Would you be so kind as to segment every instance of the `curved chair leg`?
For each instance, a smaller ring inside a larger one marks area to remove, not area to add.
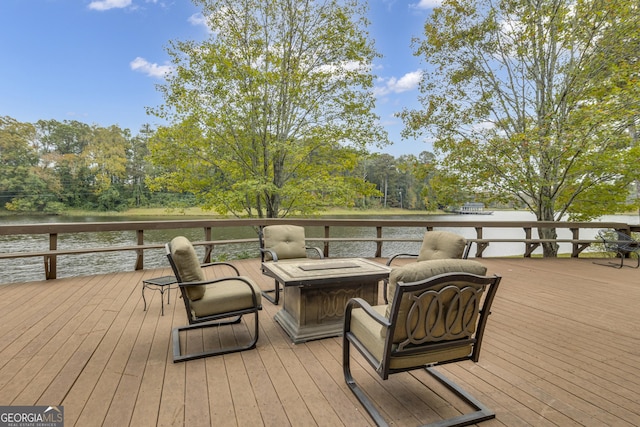
[[[238,316],[237,319],[230,321],[216,321],[192,324],[187,326],[177,327],[172,330],[173,350],[173,361],[174,363],[197,359],[216,355],[220,355],[252,349],[256,347],[259,335],[259,319],[258,310],[252,312],[254,316],[254,330],[253,339],[246,345],[219,349],[211,351],[207,351],[183,355],[181,352],[180,339],[180,332],[188,330],[222,326],[235,324],[240,321],[242,316]]]
[[[280,293],[281,289],[279,281],[275,281],[275,288],[272,290],[263,291],[261,292],[262,296],[272,303],[272,304],[277,305],[279,304]],[[275,296],[271,296],[272,292]]]
[[[592,264],[607,266],[615,268],[620,269],[624,266],[624,260],[625,256],[623,253],[617,252],[615,258],[620,258],[620,262],[607,261],[606,263],[594,262]],[[638,265],[640,268],[640,258],[638,258]]]
[[[389,303],[387,295],[388,283],[388,279],[383,279],[383,299],[385,304],[387,304]]]
[[[622,268],[624,265],[624,261],[625,257],[632,258],[632,253],[635,253],[636,257],[636,265],[634,266],[629,265],[629,267],[636,268],[640,268],[640,255],[639,253],[634,251],[635,252],[625,252],[627,253],[619,252],[618,254],[620,257],[620,264],[615,267],[618,268]]]
[[[491,419],[495,418],[495,413],[457,384],[432,367],[426,367],[426,371],[434,378],[463,400],[473,408],[474,412],[466,414],[431,424],[433,426],[444,427],[465,426],[474,424]]]
[[[343,341],[343,370],[345,381],[352,392],[365,409],[370,416],[379,427],[388,427],[388,425],[380,413],[366,395],[355,382],[350,370],[350,342],[346,337]]]
[[[432,377],[445,386],[457,396],[473,408],[474,412],[424,425],[423,427],[458,427],[472,425],[484,421],[495,418],[495,413],[457,384],[432,367],[426,367],[425,369]],[[388,423],[384,419],[373,403],[356,383],[350,371],[350,341],[347,339],[343,339],[343,371],[346,383],[355,396],[371,417],[378,427],[387,427]]]

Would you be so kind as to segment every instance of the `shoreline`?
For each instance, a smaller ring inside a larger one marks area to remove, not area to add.
[[[222,215],[209,211],[205,211],[199,208],[194,208],[184,209],[150,208],[136,208],[123,211],[110,211],[106,212],[98,211],[70,210],[56,214],[38,212],[32,213],[0,211],[0,217],[34,216],[85,217],[89,216],[104,217],[126,217],[131,216],[142,217],[147,216],[160,217],[164,216],[171,217],[203,217],[208,218],[212,217],[221,219],[230,218],[237,218],[232,215]],[[401,215],[406,216],[417,215],[441,215],[447,213],[443,211],[425,211],[401,209],[397,208],[375,209],[343,209],[337,208],[323,211],[317,214],[300,216],[298,215],[290,215],[287,217],[298,218],[310,218],[326,216],[331,216],[350,215],[354,216],[361,215],[379,215],[384,216]]]
[[[39,217],[48,217],[57,216],[62,218],[85,217],[185,217],[200,218],[233,219],[237,217],[230,215],[222,215],[195,207],[184,209],[160,208],[135,208],[124,211],[100,211],[70,210],[55,214],[53,213],[35,212],[29,213],[0,210],[0,218],[10,218],[22,216]],[[370,216],[374,215],[385,216],[413,216],[444,215],[459,216],[459,214],[443,211],[445,210],[426,211],[392,208],[352,209],[346,208],[333,208],[311,215],[287,215],[291,218],[317,218],[325,216]],[[495,209],[491,212],[530,212],[522,209]],[[629,212],[606,214],[602,215],[638,215],[638,212]],[[249,218],[245,216],[241,218]]]

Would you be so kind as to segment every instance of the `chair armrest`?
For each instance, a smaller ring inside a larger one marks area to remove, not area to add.
[[[418,256],[418,254],[400,253],[394,255],[389,258],[386,264],[388,266],[390,266],[393,260],[399,257],[413,257],[417,258]]]
[[[274,251],[270,249],[263,248],[259,248],[259,249],[261,253],[261,259],[264,263],[264,257],[265,253],[269,253],[272,259],[272,261],[276,262],[278,261],[278,257],[275,251]]]
[[[322,251],[319,247],[315,247],[305,246],[305,249],[310,250],[312,250],[316,252],[319,257],[320,258],[324,258],[324,255]]]
[[[463,254],[462,259],[468,259],[471,249],[473,242],[471,241],[467,241],[465,245],[465,248]]]
[[[211,262],[209,263],[205,263],[200,265],[201,269],[202,268],[217,266],[225,266],[229,267],[234,270],[237,276],[240,276],[239,270],[232,264],[228,262]]]
[[[362,308],[365,313],[378,323],[386,327],[390,327],[391,325],[390,320],[386,318],[375,311],[369,303],[365,300],[361,298],[351,298],[347,303],[345,308],[344,325],[344,332],[348,332],[350,329],[351,317],[351,313],[354,308]]]

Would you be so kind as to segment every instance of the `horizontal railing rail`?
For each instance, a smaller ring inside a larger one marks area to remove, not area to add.
[[[307,240],[321,243],[325,257],[330,256],[330,245],[350,241],[375,242],[376,247],[372,257],[381,257],[384,242],[422,242],[422,233],[417,233],[415,238],[397,237],[384,237],[384,229],[391,227],[417,228],[426,231],[442,228],[466,228],[475,229],[475,238],[466,239],[476,244],[475,257],[482,257],[483,253],[490,243],[524,243],[524,257],[530,257],[536,248],[546,242],[568,243],[572,245],[571,256],[576,257],[585,249],[600,240],[580,238],[580,229],[611,228],[627,233],[640,231],[640,226],[635,226],[620,222],[548,222],[526,221],[447,221],[376,219],[277,218],[279,219],[213,219],[149,221],[97,222],[30,224],[0,225],[0,235],[48,235],[50,249],[18,252],[2,252],[0,247],[0,259],[13,259],[29,257],[43,257],[45,274],[46,279],[55,279],[57,275],[57,256],[120,251],[135,251],[135,270],[144,269],[144,250],[163,248],[162,244],[146,244],[144,236],[146,231],[161,230],[203,229],[202,240],[194,241],[194,245],[205,247],[204,263],[209,261],[214,247],[224,245],[243,243],[258,243],[257,231],[261,227],[274,224],[292,224],[307,227],[319,227],[324,230],[322,235],[307,234]],[[58,249],[58,235],[70,233],[94,233],[132,231],[135,235],[136,245],[120,245],[67,249]],[[214,239],[214,230],[229,227],[252,227],[256,232],[256,238]],[[375,229],[375,237],[332,237],[332,230],[339,227],[362,227]],[[569,229],[573,237],[553,240],[536,238],[533,231],[541,228]],[[485,237],[484,231],[491,228],[523,229],[525,234],[523,238],[501,238]]]

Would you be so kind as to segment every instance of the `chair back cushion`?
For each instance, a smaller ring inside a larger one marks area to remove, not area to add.
[[[466,244],[466,239],[457,234],[445,231],[427,231],[424,236],[421,248],[418,256],[417,261],[421,261],[437,259],[462,258],[463,256]]]
[[[387,291],[388,306],[391,307],[395,293],[397,283],[401,282],[406,283],[416,282],[441,274],[453,272],[463,272],[480,275],[486,274],[486,267],[480,263],[476,261],[464,259],[438,259],[407,264],[401,267],[394,267],[390,273]]]
[[[264,227],[263,231],[264,243],[264,248],[273,250],[279,259],[284,259],[307,258],[305,246],[305,232],[303,227],[292,225],[273,225]],[[264,260],[270,260],[271,258],[267,252]]]
[[[471,288],[463,292],[456,286],[448,287],[454,283],[448,283],[432,290],[437,291],[420,297],[411,293],[404,294],[400,303],[393,342],[400,343],[408,339],[410,330],[412,340],[420,340],[427,341],[454,339],[464,336],[470,336],[475,330],[475,321],[480,300],[474,300],[483,290],[470,284]],[[392,270],[389,280],[389,287],[393,292],[386,310],[386,318],[390,317],[392,311],[393,297],[398,283],[409,283],[423,281],[439,274],[460,272],[474,274],[482,276],[486,275],[486,267],[477,261],[457,259],[447,259],[412,263]],[[417,300],[421,310],[412,309]],[[385,335],[387,330],[383,329],[380,334]],[[438,292],[446,287],[445,291]],[[469,305],[470,300],[473,306]]]
[[[185,282],[205,281],[205,277],[193,245],[186,237],[179,236],[172,239],[170,245],[171,255],[181,281]],[[205,290],[205,286],[194,286],[186,288],[186,292],[190,300],[194,301],[200,299],[204,296]]]

